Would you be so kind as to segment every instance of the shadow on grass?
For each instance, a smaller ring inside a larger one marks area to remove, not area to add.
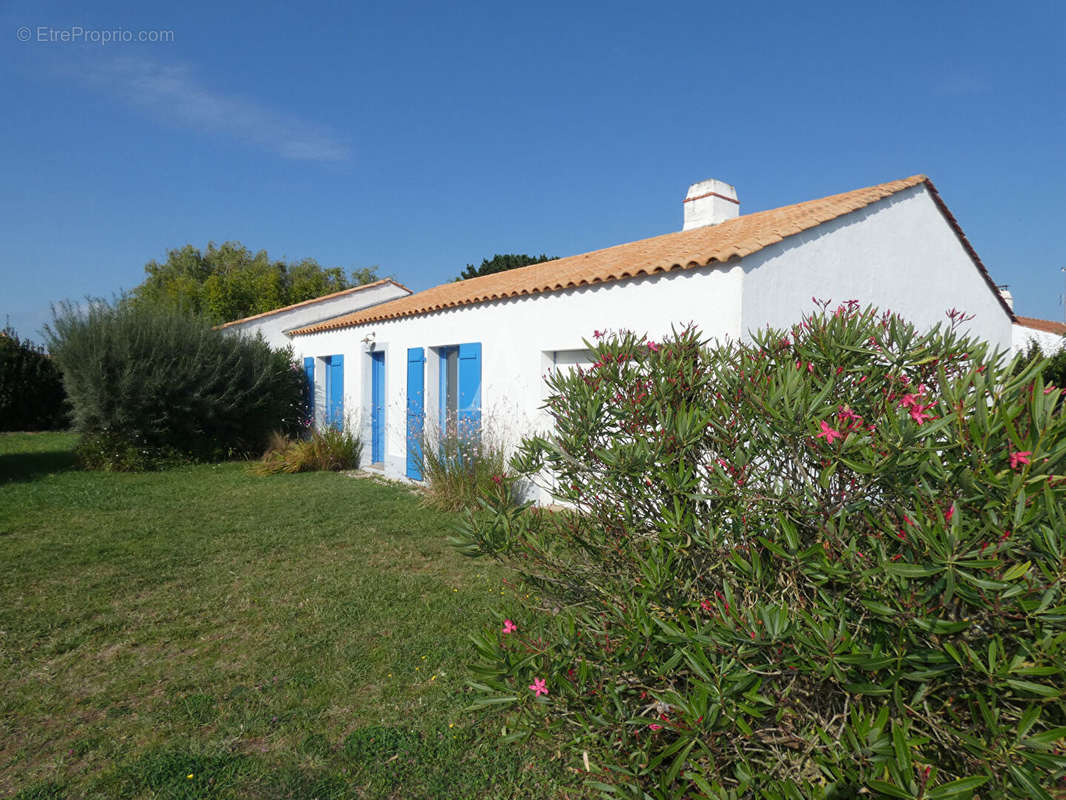
[[[0,484],[34,480],[45,475],[77,468],[77,461],[74,453],[69,450],[48,451],[0,454]]]

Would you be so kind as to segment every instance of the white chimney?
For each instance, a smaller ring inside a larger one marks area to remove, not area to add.
[[[1002,285],[997,287],[1000,294],[1012,312],[1014,309],[1014,303],[1012,294],[1009,290],[1007,285]]]
[[[720,180],[709,179],[690,186],[683,204],[684,210],[684,219],[683,230],[718,224],[739,215],[739,201],[734,187]]]

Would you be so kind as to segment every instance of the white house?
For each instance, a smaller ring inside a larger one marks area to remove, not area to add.
[[[1066,343],[1066,324],[1053,321],[1021,316],[1017,316],[1016,321],[1012,328],[1012,350],[1026,352],[1031,343],[1036,343],[1044,355],[1051,355],[1059,351]]]
[[[1014,315],[928,177],[918,176],[767,211],[741,215],[734,188],[717,180],[693,185],[685,199],[682,231],[501,273],[443,285],[291,331],[293,345],[313,373],[318,424],[346,420],[360,427],[371,463],[390,477],[422,479],[417,453],[423,430],[439,428],[447,418],[485,427],[512,441],[546,422],[539,410],[544,398],[543,377],[549,369],[587,362],[584,341],[597,329],[630,329],[657,339],[669,333],[672,326],[693,322],[708,336],[739,338],[764,325],[788,326],[811,308],[811,296],[838,301],[853,299],[895,311],[922,325],[933,326],[953,307],[974,315],[969,330],[1005,350],[1011,346]]]
[[[408,288],[390,278],[386,278],[259,314],[225,323],[218,328],[250,336],[261,334],[272,347],[286,347],[292,343],[289,333],[294,329],[320,323],[411,294]]]

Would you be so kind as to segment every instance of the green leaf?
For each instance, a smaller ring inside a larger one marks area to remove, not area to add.
[[[892,732],[893,746],[895,754],[897,766],[901,774],[905,774],[911,772],[912,760],[910,754],[910,750],[906,740],[906,734],[903,724],[893,725]]]
[[[1016,690],[1045,697],[1056,697],[1061,694],[1061,690],[1041,684],[1033,682],[1009,679],[1005,682]]]
[[[1025,744],[1047,745],[1055,743],[1066,738],[1066,727],[1058,727],[1024,739]]]
[[[912,578],[929,577],[943,571],[945,567],[924,567],[919,565],[900,562],[893,562],[885,565],[884,569],[891,574],[897,575],[908,578]]]
[[[894,785],[880,780],[871,780],[865,785],[870,789],[893,798],[903,798],[906,800],[911,800],[915,797],[912,793]]]
[[[1046,790],[1040,786],[1032,772],[1017,765],[1011,764],[1009,767],[1009,772],[1015,784],[1025,789],[1029,794],[1030,800],[1053,800]]]
[[[958,779],[935,787],[927,792],[926,797],[930,800],[944,800],[948,798],[956,798],[965,795],[972,795],[973,791],[987,782],[990,778],[983,776],[975,776]]]
[[[1031,566],[1030,560],[1022,563],[1014,565],[1005,572],[1002,577],[1004,581],[1012,581],[1026,574]]]
[[[891,694],[891,689],[880,685],[869,683],[845,683],[844,687],[849,693],[876,696],[881,696]]]

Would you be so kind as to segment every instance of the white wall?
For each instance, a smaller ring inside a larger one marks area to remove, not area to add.
[[[814,310],[811,296],[837,303],[853,299],[897,312],[924,329],[948,321],[944,313],[952,307],[976,316],[967,326],[970,332],[1006,350],[1011,346],[1011,320],[948,224],[924,185],[919,185],[764,249],[744,259],[745,276],[742,321],[745,332],[765,326],[786,327],[798,321],[802,314]]]
[[[669,333],[673,323],[679,327],[694,321],[706,336],[740,336],[740,299],[742,271],[737,267],[705,268],[476,305],[338,330],[293,337],[293,345],[301,355],[321,357],[341,353],[345,359],[345,412],[363,435],[365,464],[370,458],[369,355],[361,340],[373,332],[375,349],[386,352],[386,475],[401,478],[406,470],[406,360],[408,347],[426,347],[425,403],[427,423],[435,423],[438,415],[438,358],[432,348],[471,342],[482,342],[482,416],[487,432],[513,444],[521,436],[543,426],[546,420],[539,408],[545,397],[543,378],[553,352],[584,349],[583,339],[592,340],[594,330],[626,328],[658,339]],[[324,390],[319,379],[318,395]]]
[[[596,330],[627,328],[657,339],[693,321],[707,337],[738,337],[768,323],[784,328],[812,309],[811,295],[837,302],[853,299],[891,309],[926,327],[946,320],[944,313],[951,306],[976,315],[969,325],[971,332],[1007,349],[1011,342],[1011,322],[924,187],[916,187],[725,266],[698,269],[483,304],[292,338],[297,354],[318,357],[340,354],[345,357],[345,412],[364,438],[364,461],[370,460],[370,357],[361,339],[373,335],[373,348],[386,352],[386,475],[402,478],[406,468],[406,360],[408,347],[426,347],[425,404],[428,429],[438,417],[438,357],[432,348],[471,342],[482,342],[482,415],[487,432],[510,443],[548,424],[540,408],[545,394],[543,379],[554,352],[580,350]],[[316,368],[318,400],[323,398],[322,364]]]
[[[1060,335],[1028,327],[1016,323],[1012,327],[1012,351],[1017,352],[1026,352],[1031,341],[1036,343],[1044,355],[1051,355],[1066,346],[1066,338]]]
[[[272,347],[280,348],[294,343],[294,349],[299,350],[298,343],[290,341],[287,331],[350,313],[409,294],[410,291],[392,282],[387,282],[374,286],[370,286],[315,302],[297,306],[228,326],[224,330],[254,336],[260,332]]]

